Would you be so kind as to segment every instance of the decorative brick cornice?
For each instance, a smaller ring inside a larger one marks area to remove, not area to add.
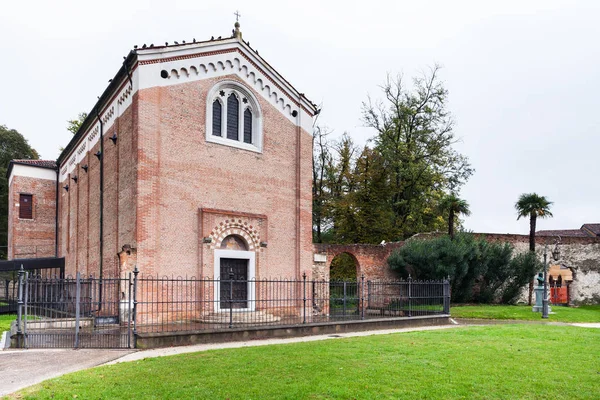
[[[247,62],[259,72],[274,86],[283,94],[285,95],[289,102],[300,108],[310,116],[314,116],[314,111],[309,110],[289,94],[289,90],[284,88],[270,76],[271,74],[266,71],[239,48],[230,48],[221,50],[198,52],[191,54],[148,60],[139,61],[139,65],[146,65],[186,60],[206,57],[231,53],[238,53]],[[197,65],[182,67],[170,71],[169,77],[174,76],[178,78],[181,76],[189,76],[190,71],[200,72]],[[209,71],[209,67],[212,63],[200,64],[199,67],[204,69],[205,73]],[[255,74],[249,73],[248,77]],[[240,66],[240,71],[244,68]]]

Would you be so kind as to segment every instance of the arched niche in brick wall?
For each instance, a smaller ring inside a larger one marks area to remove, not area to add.
[[[357,257],[353,254],[349,252],[340,252],[332,258],[329,264],[329,276],[330,280],[335,280],[356,281],[359,276],[360,266]]]

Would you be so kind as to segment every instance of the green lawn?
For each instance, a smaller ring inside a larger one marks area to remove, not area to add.
[[[494,399],[596,399],[600,391],[600,329],[563,326],[510,324],[479,327],[466,327],[435,331],[428,331],[259,347],[219,350],[160,358],[155,358],[86,370],[48,381],[18,393],[14,398],[69,399],[75,398],[214,399],[381,399],[416,398],[439,399],[457,398]]]
[[[504,319],[515,320],[541,320],[541,313],[533,313],[530,306],[483,305],[468,305],[466,306],[451,306],[451,317],[460,318]],[[548,321],[561,322],[596,322],[600,323],[600,305],[593,305],[591,306],[582,306],[577,308],[557,306],[552,306],[552,311],[555,314],[550,314]]]
[[[0,315],[0,334],[1,336],[2,332],[10,330],[11,323],[16,319],[16,315]]]

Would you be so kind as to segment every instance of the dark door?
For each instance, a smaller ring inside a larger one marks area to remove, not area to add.
[[[248,259],[240,259],[220,258],[220,308],[223,309],[235,308],[248,308]]]

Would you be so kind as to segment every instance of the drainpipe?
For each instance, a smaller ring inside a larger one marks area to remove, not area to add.
[[[103,157],[104,153],[103,138],[103,123],[100,117],[99,113],[96,114],[100,125],[99,139],[100,143],[100,155],[99,159],[100,165],[100,199],[99,204],[100,212],[99,217],[100,221],[99,234],[99,251],[100,255],[99,264],[99,288],[98,307],[98,311],[100,311],[102,307],[102,303],[103,265],[103,202],[104,198],[103,194],[104,184],[104,166]]]
[[[59,247],[58,243],[59,235],[59,188],[60,168],[57,161],[56,172],[56,176],[55,199],[55,257],[58,258],[59,254]]]
[[[296,266],[296,279],[300,280],[301,260],[301,247],[300,243],[301,235],[301,177],[301,148],[300,150],[301,142],[301,93],[298,96],[298,111],[296,132],[297,130],[296,139]]]

